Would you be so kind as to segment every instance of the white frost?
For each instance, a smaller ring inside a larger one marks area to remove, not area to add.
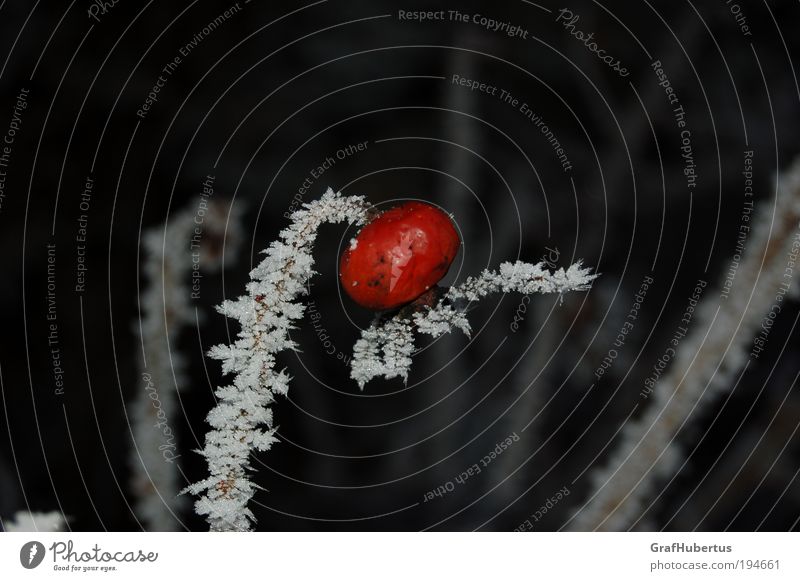
[[[212,530],[251,530],[255,518],[248,505],[258,487],[250,481],[250,453],[269,449],[276,440],[270,407],[275,396],[287,394],[290,379],[286,371],[275,371],[276,354],[299,347],[287,335],[304,315],[305,309],[299,298],[308,293],[308,283],[314,272],[312,250],[319,227],[326,223],[348,222],[363,226],[372,210],[362,197],[343,197],[329,189],[319,200],[305,205],[292,215],[292,222],[264,252],[267,257],[251,272],[246,295],[218,306],[219,312],[239,322],[241,329],[234,344],[212,347],[208,356],[221,360],[223,373],[234,375],[232,383],[215,390],[219,404],[208,414],[207,421],[211,426],[201,453],[207,460],[211,476],[190,486],[185,490],[201,497],[195,503],[196,513],[205,516]],[[456,328],[469,335],[470,328],[460,303],[475,300],[494,292],[564,292],[586,289],[595,277],[579,265],[552,273],[541,266],[518,263],[501,265],[499,273],[486,271],[479,277],[449,290],[438,305],[410,318],[398,315],[382,323],[374,322],[355,344],[350,373],[361,387],[374,377],[407,379],[414,349],[414,330],[436,336]]]
[[[233,383],[216,389],[218,404],[208,415],[207,420],[212,429],[206,436],[205,445],[201,453],[207,460],[211,476],[189,486],[186,490],[201,497],[195,503],[196,513],[205,516],[212,530],[225,531],[251,530],[255,518],[248,505],[258,487],[250,481],[250,453],[268,450],[276,440],[270,407],[276,395],[286,395],[290,378],[286,372],[275,370],[276,354],[298,348],[287,334],[304,315],[305,307],[298,299],[308,292],[308,283],[314,272],[312,250],[320,226],[326,223],[348,223],[365,224],[370,207],[362,197],[343,197],[329,189],[319,200],[306,204],[292,215],[292,222],[264,252],[267,257],[251,272],[246,295],[234,301],[226,301],[217,308],[222,314],[239,322],[241,327],[234,344],[217,346],[209,350],[209,356],[221,360],[224,374],[234,374]]]
[[[13,520],[7,521],[3,521],[2,528],[7,532],[59,532],[65,529],[67,520],[62,513],[56,511],[46,512],[37,512],[19,511],[14,516]]]
[[[239,225],[242,205],[232,205],[221,199],[212,199],[205,210],[200,237],[198,241],[197,204],[191,204],[170,218],[166,223],[147,230],[142,237],[143,272],[146,285],[141,294],[141,319],[135,330],[141,333],[143,360],[139,361],[140,378],[136,382],[136,395],[130,407],[133,442],[130,455],[131,487],[134,497],[134,511],[147,531],[170,531],[179,529],[179,515],[187,500],[179,494],[181,483],[176,448],[173,419],[178,405],[176,398],[177,391],[186,388],[185,357],[174,347],[181,333],[196,322],[195,308],[191,304],[191,273],[195,265],[200,265],[205,273],[220,270],[223,259],[223,242],[230,257],[238,255],[237,247],[242,238]]]
[[[477,301],[490,294],[515,292],[527,295],[535,293],[559,293],[587,290],[596,276],[579,262],[567,268],[551,272],[541,263],[534,265],[518,261],[514,263],[501,263],[499,271],[486,270],[478,277],[470,277],[462,284],[450,288],[439,303],[433,307],[425,307],[423,311],[414,313],[409,321],[406,314],[401,312],[381,325],[374,323],[364,331],[355,346],[351,367],[351,376],[362,389],[367,382],[376,377],[407,379],[414,347],[413,331],[437,337],[449,332],[454,328],[469,336],[471,329],[464,310],[455,306],[464,301]]]

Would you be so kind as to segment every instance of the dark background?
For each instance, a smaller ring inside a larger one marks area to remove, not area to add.
[[[571,3],[582,31],[594,31],[598,44],[624,62],[631,74],[622,79],[555,22],[556,3],[461,2],[458,9],[521,25],[529,39],[511,38],[471,23],[398,21],[398,10],[452,8],[450,4],[336,1],[308,4],[251,1],[200,43],[180,64],[143,121],[136,114],[165,64],[230,2],[119,2],[96,22],[87,16],[90,2],[0,3],[0,130],[6,130],[20,88],[31,92],[13,150],[0,217],[0,406],[0,517],[25,509],[64,511],[73,530],[139,530],[130,506],[126,405],[140,387],[136,328],[140,235],[196,201],[206,175],[216,175],[216,191],[244,207],[244,247],[224,275],[208,276],[196,306],[209,314],[203,327],[186,329],[175,347],[189,360],[189,383],[177,425],[184,473],[193,482],[207,473],[198,449],[221,368],[201,353],[236,332],[211,307],[243,292],[249,269],[288,221],[284,216],[300,184],[321,161],[347,145],[368,141],[368,150],[338,162],[305,195],[308,202],[329,186],[383,204],[406,198],[427,199],[451,211],[463,234],[465,248],[456,265],[459,279],[516,258],[535,262],[555,247],[562,267],[581,257],[602,275],[588,294],[532,297],[517,333],[509,330],[521,297],[493,296],[469,313],[476,337],[448,336],[416,355],[409,381],[374,381],[361,393],[342,362],[327,354],[308,325],[294,334],[303,351],[281,356],[293,377],[288,399],[273,406],[282,442],[256,460],[258,530],[513,530],[563,486],[571,492],[534,527],[550,531],[561,527],[590,492],[587,465],[601,466],[657,357],[663,352],[698,277],[717,285],[734,250],[741,206],[743,151],[753,150],[757,209],[768,210],[775,177],[800,152],[797,68],[800,2],[738,2],[753,36],[744,36],[725,2]],[[765,352],[732,392],[707,406],[680,435],[690,451],[704,434],[703,442],[641,521],[642,528],[678,530],[796,530],[800,513],[798,422],[796,303],[784,307]],[[329,227],[319,239],[313,297],[337,349],[347,354],[371,316],[339,295],[336,275],[337,249],[351,232]],[[64,396],[55,395],[47,341],[46,244],[57,243],[57,304],[66,383]],[[649,63],[661,60],[687,114],[699,178],[689,196],[674,118]],[[542,116],[568,155],[573,169],[565,173],[545,136],[519,112],[500,99],[451,84],[453,73],[507,89]],[[586,395],[646,273],[655,278],[636,328],[609,372]],[[87,174],[95,180],[89,226],[87,290],[80,296],[73,291],[78,204]],[[494,464],[444,497],[422,504],[423,496],[475,463],[513,431],[522,437]],[[203,531],[204,521],[187,511],[180,526]]]

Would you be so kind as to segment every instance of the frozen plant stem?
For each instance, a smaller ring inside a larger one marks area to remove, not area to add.
[[[676,442],[681,430],[699,417],[703,411],[736,383],[736,377],[749,361],[757,359],[765,341],[763,328],[771,328],[773,317],[782,307],[784,296],[796,296],[797,257],[800,246],[800,158],[779,178],[775,203],[753,221],[750,234],[728,295],[717,302],[711,298],[723,296],[708,289],[707,296],[696,309],[696,330],[681,342],[669,370],[656,385],[645,413],[622,430],[619,443],[605,465],[592,475],[590,496],[568,525],[573,530],[625,530],[641,518],[661,479],[678,471],[685,455]]]
[[[251,273],[246,295],[218,306],[219,313],[239,321],[241,328],[233,345],[220,345],[211,349],[208,355],[222,361],[223,372],[234,374],[233,383],[216,389],[218,404],[206,417],[211,429],[206,435],[204,448],[200,453],[206,458],[210,473],[208,478],[189,486],[186,490],[201,497],[195,503],[196,513],[205,516],[212,531],[250,531],[255,519],[248,506],[257,486],[249,478],[251,452],[268,450],[276,440],[270,407],[276,394],[283,395],[287,393],[290,378],[285,371],[275,371],[276,354],[297,348],[287,334],[303,316],[306,307],[297,300],[308,292],[308,282],[314,273],[312,249],[319,229],[323,224],[347,222],[362,225],[368,218],[370,207],[362,197],[343,197],[329,189],[319,200],[311,202],[292,215],[293,221],[265,251],[266,257]]]
[[[414,347],[413,336],[414,327],[419,332],[436,338],[456,328],[469,336],[471,329],[465,313],[467,304],[481,299],[491,294],[516,292],[525,295],[555,293],[562,294],[567,292],[588,290],[596,276],[578,262],[565,270],[561,269],[551,272],[541,263],[534,265],[518,261],[514,263],[501,263],[499,271],[486,270],[477,278],[469,277],[464,283],[450,288],[436,305],[413,314],[410,321],[402,311],[381,325],[375,322],[364,331],[354,348],[354,355],[351,365],[351,377],[356,380],[362,389],[367,382],[376,377],[407,379]]]
[[[250,531],[255,519],[248,505],[257,487],[249,478],[251,452],[268,450],[276,440],[270,406],[275,396],[287,393],[290,378],[285,371],[275,371],[276,354],[297,348],[287,334],[303,316],[306,308],[298,299],[308,293],[308,282],[314,273],[312,249],[319,229],[322,224],[348,222],[363,226],[371,216],[371,208],[362,197],[343,197],[329,189],[320,200],[309,203],[292,215],[293,222],[265,252],[267,256],[251,273],[246,295],[234,301],[226,301],[217,309],[223,314],[240,322],[241,328],[233,345],[219,345],[210,350],[209,355],[222,361],[223,373],[234,375],[233,383],[217,389],[218,404],[207,416],[211,428],[201,453],[207,460],[211,476],[185,489],[200,497],[195,504],[196,513],[205,516],[213,531]],[[413,330],[437,336],[455,327],[469,334],[470,328],[463,311],[456,307],[497,292],[563,292],[586,289],[593,278],[580,264],[551,273],[541,266],[519,263],[502,263],[499,273],[487,271],[449,290],[438,304],[408,318],[399,313],[381,325],[372,324],[355,345],[351,373],[361,387],[374,376],[407,378],[414,346]]]
[[[206,273],[219,268],[222,262],[223,241],[227,242],[230,256],[236,257],[238,243],[241,239],[238,225],[241,205],[231,207],[229,228],[229,205],[223,201],[201,199],[199,203],[191,204],[164,224],[148,230],[142,237],[144,256],[143,270],[147,285],[141,296],[141,324],[142,357],[139,364],[140,377],[137,382],[136,395],[131,407],[133,443],[130,460],[132,472],[131,487],[135,497],[134,510],[147,531],[172,531],[178,528],[180,511],[185,504],[185,498],[179,496],[180,482],[174,418],[177,391],[186,387],[185,360],[175,346],[182,331],[196,322],[195,308],[191,304],[190,275],[193,269],[201,267]]]

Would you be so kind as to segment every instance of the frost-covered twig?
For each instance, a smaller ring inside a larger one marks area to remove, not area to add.
[[[185,504],[185,498],[179,495],[180,486],[174,427],[177,390],[184,389],[186,385],[184,356],[174,346],[183,329],[195,323],[195,310],[192,304],[192,296],[199,299],[202,276],[221,266],[223,241],[227,244],[229,257],[235,257],[241,236],[239,229],[241,205],[231,206],[225,201],[210,199],[206,193],[195,203],[183,210],[163,225],[152,228],[143,234],[144,263],[143,268],[147,285],[141,295],[141,322],[142,358],[139,365],[141,379],[131,409],[134,444],[131,451],[132,489],[135,496],[134,510],[148,531],[176,531],[179,521],[177,514]]]
[[[251,273],[246,295],[234,301],[226,301],[217,309],[225,316],[236,319],[241,325],[237,340],[231,346],[221,345],[213,348],[208,355],[222,361],[223,372],[234,374],[233,384],[217,388],[218,405],[208,414],[207,420],[212,429],[206,436],[204,449],[200,452],[208,462],[210,476],[185,490],[200,496],[195,505],[197,513],[205,516],[213,531],[250,530],[255,519],[248,506],[257,486],[249,478],[251,451],[266,451],[276,441],[270,407],[275,394],[283,395],[287,393],[290,378],[286,371],[275,371],[277,353],[297,347],[287,334],[303,316],[306,307],[297,298],[308,293],[308,281],[314,273],[312,249],[319,227],[324,224],[346,222],[364,224],[371,208],[362,197],[343,197],[329,189],[319,200],[306,204],[292,215],[292,224],[280,233],[280,240],[272,243],[265,252],[267,256]]]
[[[518,261],[514,263],[507,262],[500,265],[499,272],[485,270],[479,278],[469,277],[464,283],[449,290],[446,297],[452,300],[464,299],[475,301],[488,295],[499,292],[515,292],[527,295],[536,293],[543,294],[555,293],[562,294],[566,292],[588,290],[596,275],[590,274],[590,268],[584,267],[580,261],[566,269],[559,269],[553,272],[548,271],[543,262],[535,265]]]
[[[405,380],[412,361],[411,357],[414,347],[413,329],[410,320],[399,317],[395,317],[381,325],[377,322],[373,322],[368,329],[364,330],[361,337],[354,346],[354,354],[351,364],[351,377],[357,381],[362,390],[367,380],[377,376],[383,376],[386,380],[399,377]]]
[[[249,478],[251,451],[267,451],[276,440],[270,407],[276,394],[286,395],[290,378],[286,371],[275,371],[277,353],[297,348],[287,334],[306,311],[298,299],[308,293],[308,282],[314,273],[312,249],[319,227],[326,223],[348,222],[363,225],[371,215],[371,208],[362,197],[344,197],[329,190],[320,200],[304,205],[303,209],[292,214],[293,222],[265,252],[268,256],[250,273],[251,281],[247,286],[248,295],[224,303],[217,309],[223,314],[240,322],[241,329],[234,344],[214,346],[208,355],[222,361],[223,372],[235,374],[232,385],[217,388],[218,404],[206,418],[212,429],[207,435],[202,454],[208,463],[211,476],[185,489],[201,497],[194,503],[197,513],[205,516],[212,530],[250,530],[255,518],[248,506],[257,486]],[[579,264],[551,273],[541,266],[519,263],[502,263],[499,272],[487,272],[449,290],[437,304],[409,317],[404,310],[384,323],[372,323],[355,346],[351,373],[361,386],[375,376],[406,378],[411,364],[414,330],[436,336],[456,328],[468,334],[470,329],[463,310],[468,302],[496,292],[563,292],[586,289],[594,276]]]
[[[64,530],[66,525],[66,520],[63,514],[56,511],[46,512],[36,512],[20,511],[14,514],[13,520],[3,520],[1,528],[7,532],[59,532]]]
[[[500,265],[499,271],[486,270],[478,277],[469,277],[464,283],[450,288],[438,303],[413,314],[410,322],[405,312],[399,313],[382,325],[374,323],[364,332],[354,348],[354,355],[351,365],[351,377],[356,380],[361,388],[371,379],[382,376],[387,379],[398,377],[406,379],[410,370],[414,327],[418,332],[430,335],[435,338],[456,328],[469,336],[471,330],[466,314],[465,302],[477,301],[490,294],[516,292],[524,295],[568,292],[587,290],[596,276],[578,262],[565,270],[561,269],[551,272],[541,263],[534,265],[518,261],[514,263],[507,262]]]
[[[696,309],[696,331],[684,339],[676,350],[672,366],[656,385],[646,412],[623,429],[619,443],[604,467],[592,475],[592,491],[587,501],[573,517],[569,527],[575,530],[625,530],[640,516],[646,503],[652,496],[660,479],[676,472],[685,455],[675,441],[681,430],[735,383],[735,379],[750,359],[755,361],[767,341],[774,319],[783,307],[784,298],[796,294],[797,262],[800,256],[800,159],[779,178],[776,205],[764,209],[750,228],[741,228],[740,232],[750,232],[751,236],[742,241],[745,251],[733,272],[735,277],[721,286],[729,292],[719,294],[720,302],[712,301],[710,293]]]

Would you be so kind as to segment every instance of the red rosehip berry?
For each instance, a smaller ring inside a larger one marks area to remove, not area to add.
[[[448,215],[430,204],[419,202],[407,202],[385,212],[367,224],[357,235],[342,255],[340,261],[340,281],[347,294],[359,305],[375,310],[393,309],[417,299],[440,280],[447,272],[459,249],[460,239]]]

